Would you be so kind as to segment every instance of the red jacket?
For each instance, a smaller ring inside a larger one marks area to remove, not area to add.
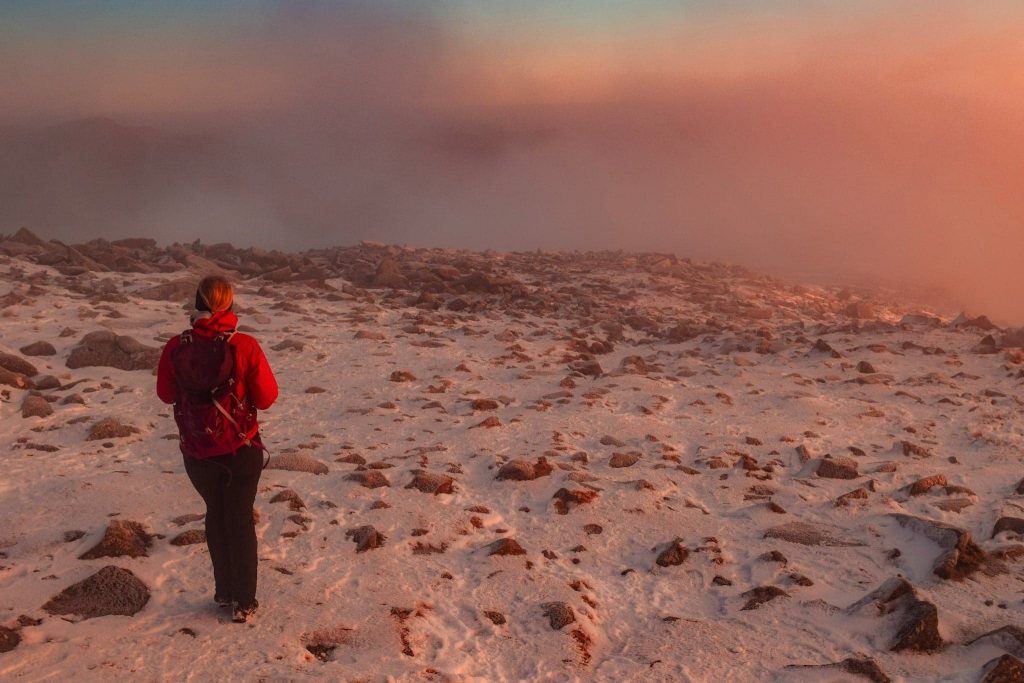
[[[258,410],[265,410],[273,404],[278,395],[278,385],[264,354],[257,341],[251,336],[241,333],[235,333],[228,342],[235,348],[235,375],[234,394],[243,404],[247,401]],[[165,344],[158,366],[157,381],[157,395],[164,403],[171,404],[176,403],[178,390],[172,358],[173,351],[180,345],[180,335],[176,335]],[[237,328],[237,315],[229,311],[221,311],[207,318],[200,318],[193,325],[194,334],[209,338]],[[252,438],[259,429],[255,422],[245,437]],[[232,451],[243,445],[244,441],[239,437]]]

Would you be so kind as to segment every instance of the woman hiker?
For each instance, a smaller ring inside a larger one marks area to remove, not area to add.
[[[214,600],[220,605],[233,607],[232,619],[243,623],[256,611],[257,543],[253,517],[253,505],[264,462],[256,411],[268,409],[278,397],[278,384],[256,339],[236,331],[237,317],[232,311],[233,295],[232,285],[222,276],[208,276],[199,283],[195,301],[197,312],[190,329],[170,339],[164,348],[158,365],[157,394],[163,402],[174,405],[174,416],[179,429],[180,447],[189,479],[206,504],[206,538],[213,567],[215,586]]]

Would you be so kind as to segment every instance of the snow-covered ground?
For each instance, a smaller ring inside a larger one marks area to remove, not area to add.
[[[456,311],[327,280],[335,296],[304,285],[242,281],[236,295],[240,322],[261,342],[283,390],[278,403],[261,417],[271,455],[285,463],[323,462],[327,474],[267,468],[257,497],[261,608],[254,622],[237,626],[213,604],[211,568],[205,544],[173,545],[169,540],[204,523],[171,521],[204,509],[184,473],[170,410],[156,399],[151,371],[65,366],[70,350],[90,331],[107,329],[155,347],[187,325],[184,298],[156,302],[135,294],[184,274],[87,273],[68,277],[24,259],[0,257],[0,294],[19,293],[28,299],[0,309],[0,351],[12,354],[40,339],[54,344],[56,355],[25,358],[64,387],[40,392],[54,400],[48,417],[21,417],[27,390],[6,386],[0,410],[0,620],[21,642],[0,656],[0,678],[11,680],[679,681],[868,680],[833,669],[786,668],[868,657],[896,681],[978,681],[985,664],[1014,646],[973,638],[1005,625],[1024,626],[1019,537],[1011,529],[991,538],[997,519],[1024,518],[1021,373],[1006,353],[972,353],[984,332],[941,323],[898,324],[907,310],[877,302],[867,321],[841,315],[846,302],[830,290],[788,286],[720,268],[716,288],[752,308],[717,307],[718,327],[677,343],[627,323],[577,310],[553,315],[490,303]],[[670,322],[703,321],[716,296],[690,296],[679,278],[596,265],[579,273],[580,296],[611,299],[630,292],[631,312]],[[107,565],[127,568],[149,587],[151,598],[135,616],[74,617],[42,610],[49,598]],[[846,608],[894,576],[904,576],[937,611],[943,646],[933,652],[890,651],[902,617]],[[932,568],[944,548],[895,512],[967,529],[987,558],[964,579],[941,579]],[[146,557],[78,558],[100,541],[110,520],[136,521],[156,536]],[[554,471],[529,481],[497,479],[502,464],[544,458]],[[431,494],[407,487],[418,470],[453,478],[454,493]],[[820,525],[809,546],[765,533],[795,521]],[[95,422],[111,417],[139,431],[128,437],[86,440]],[[358,553],[349,532],[367,525],[385,536],[383,546]],[[379,469],[390,485],[371,489],[345,477],[364,468]],[[579,365],[581,347],[601,340],[599,375]],[[748,610],[749,590],[773,586],[786,593]],[[559,515],[554,494],[563,488],[588,500]],[[906,487],[930,475],[944,475],[946,483],[912,496]],[[491,543],[514,538],[526,554],[490,555]],[[286,488],[298,493],[303,509],[269,501]],[[818,476],[826,453],[847,479]],[[661,554],[679,541],[681,564]],[[862,496],[837,505],[839,496],[858,489]]]

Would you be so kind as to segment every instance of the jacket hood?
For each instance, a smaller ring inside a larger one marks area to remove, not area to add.
[[[194,321],[193,325],[193,329],[197,334],[207,337],[213,337],[219,334],[232,331],[237,328],[238,320],[237,315],[230,311],[221,311],[208,316],[199,318]]]

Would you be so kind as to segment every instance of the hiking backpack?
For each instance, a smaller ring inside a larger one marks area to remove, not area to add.
[[[179,346],[171,353],[177,384],[177,400],[174,405],[174,417],[179,429],[181,451],[187,455],[199,459],[234,452],[241,444],[253,445],[247,434],[255,424],[255,410],[242,405],[234,394],[235,374],[235,347],[229,343],[234,331],[209,338],[193,334],[192,329],[181,333]]]

